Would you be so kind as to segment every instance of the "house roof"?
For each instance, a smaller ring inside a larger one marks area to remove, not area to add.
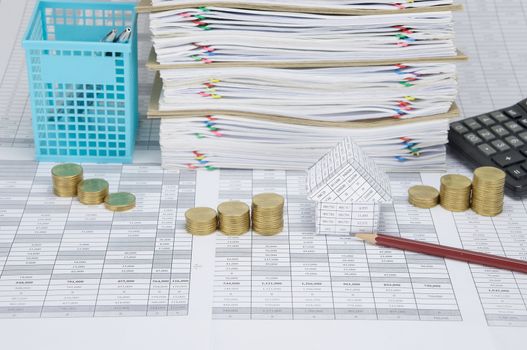
[[[365,154],[358,145],[352,142],[351,138],[347,138],[340,143],[315,163],[308,171],[307,183],[309,199],[321,202],[361,203],[372,202],[391,202],[391,192],[389,178],[375,163],[372,159]]]

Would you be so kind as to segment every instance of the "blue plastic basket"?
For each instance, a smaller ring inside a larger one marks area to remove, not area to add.
[[[23,42],[26,55],[32,110],[32,120],[37,160],[59,162],[67,161],[84,162],[132,162],[138,121],[137,82],[137,16],[134,3],[122,3],[61,1],[50,1],[40,0],[36,7]],[[105,35],[115,27],[119,33],[128,26],[132,27],[132,36],[127,43],[101,42]]]

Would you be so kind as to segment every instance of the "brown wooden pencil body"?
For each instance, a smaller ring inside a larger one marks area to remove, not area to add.
[[[379,234],[357,234],[355,237],[376,245],[404,250],[440,257],[497,268],[518,272],[527,273],[527,261],[514,259],[472,251],[451,247],[423,242],[397,237]]]

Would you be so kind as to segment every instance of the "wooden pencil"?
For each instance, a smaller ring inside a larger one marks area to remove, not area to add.
[[[404,250],[461,261],[502,269],[519,272],[527,273],[527,261],[512,259],[500,256],[471,251],[457,248],[423,242],[397,237],[379,234],[356,234],[355,237],[370,243],[376,245]]]

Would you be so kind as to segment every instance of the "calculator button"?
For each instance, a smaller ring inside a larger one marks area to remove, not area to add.
[[[525,132],[523,132],[519,134],[518,133],[518,137],[524,141],[525,142],[527,142],[527,131]]]
[[[526,111],[527,111],[527,99],[524,100],[517,104],[520,106]]]
[[[486,129],[482,129],[477,131],[478,136],[479,136],[485,141],[491,141],[497,138],[495,136],[493,133]]]
[[[519,153],[515,151],[509,151],[509,152],[495,156],[492,159],[497,165],[503,168],[520,163],[525,161],[525,157],[524,157]]]
[[[500,111],[495,112],[491,113],[491,115],[494,119],[500,123],[506,122],[510,120],[505,114]]]
[[[510,134],[510,132],[502,126],[500,125],[496,125],[491,127],[491,130],[500,137],[506,136]]]
[[[473,130],[477,130],[482,128],[482,125],[479,123],[473,118],[469,118],[469,119],[464,120],[464,124],[470,129]]]
[[[508,144],[514,148],[518,148],[524,146],[525,144],[520,139],[515,136],[510,136],[506,138],[505,139],[505,140]]]
[[[522,111],[521,108],[519,108],[515,106],[514,106],[504,110],[504,112],[505,114],[510,117],[514,119],[525,117],[525,111]]]
[[[518,180],[521,180],[527,177],[527,172],[521,167],[517,165],[516,165],[507,169],[507,172],[513,177]]]
[[[478,148],[485,156],[489,157],[497,153],[495,149],[491,146],[487,144],[481,144]]]
[[[473,133],[469,133],[464,135],[465,139],[467,139],[471,144],[475,145],[479,144],[483,142],[482,139],[477,136]]]
[[[527,117],[522,117],[522,118],[517,120],[518,123],[524,127],[526,127],[527,129]]]
[[[517,123],[513,121],[511,121],[504,124],[506,128],[510,130],[511,132],[515,133],[520,132],[524,130],[524,128],[522,127]]]
[[[527,157],[527,146],[523,147],[519,150],[523,155]]]
[[[461,135],[466,133],[469,132],[469,129],[460,123],[455,123],[451,125],[451,128],[458,133],[461,134]]]
[[[527,171],[527,162],[523,162],[525,163],[521,164],[521,166],[523,169],[523,170]]]
[[[503,152],[509,150],[510,150],[510,148],[504,141],[500,140],[496,140],[491,143],[493,147],[495,147],[499,152]]]
[[[486,126],[491,126],[495,124],[496,124],[495,120],[490,117],[489,115],[485,114],[486,115],[482,115],[478,117],[477,116],[477,120],[481,123]]]

